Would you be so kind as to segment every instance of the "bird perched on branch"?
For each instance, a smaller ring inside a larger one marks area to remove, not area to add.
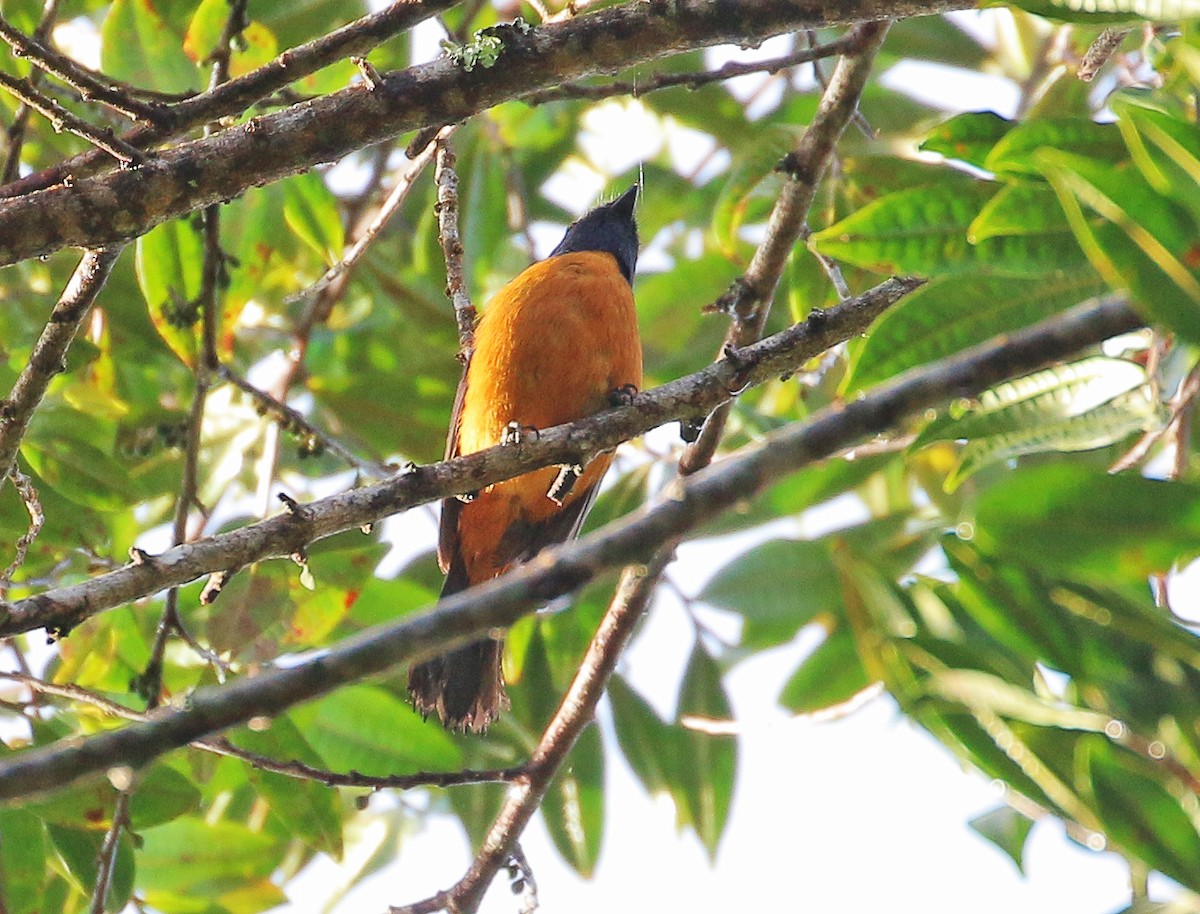
[[[447,442],[446,459],[511,441],[514,436],[583,418],[627,397],[642,383],[642,357],[631,285],[639,249],[634,210],[637,185],[614,201],[597,207],[572,224],[549,257],[525,269],[489,302],[475,331],[474,347],[458,389]],[[443,500],[438,555],[445,578],[442,598],[493,578],[549,546],[575,537],[613,457],[608,453],[596,456],[584,467],[547,467],[488,487],[469,500],[454,498]],[[414,666],[409,675],[409,692],[418,713],[438,715],[446,727],[482,733],[507,705],[501,666],[503,641],[493,636]]]

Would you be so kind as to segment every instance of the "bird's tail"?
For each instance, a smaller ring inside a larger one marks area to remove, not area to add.
[[[501,665],[504,641],[494,638],[487,638],[418,664],[410,670],[408,688],[415,708],[423,717],[435,712],[446,728],[481,733],[509,704],[504,688]],[[470,584],[461,566],[456,563],[449,571],[441,593],[442,598],[466,589]]]

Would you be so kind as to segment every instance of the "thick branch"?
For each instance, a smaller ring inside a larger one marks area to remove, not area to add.
[[[1003,379],[1021,375],[1142,324],[1122,298],[1112,298],[1089,304],[934,365],[915,370],[856,401],[819,412],[808,421],[788,426],[716,465],[670,487],[662,501],[571,544],[551,549],[505,576],[446,599],[427,614],[363,632],[300,666],[275,670],[190,696],[185,710],[158,710],[146,722],[79,740],[22,753],[0,763],[0,798],[23,797],[64,786],[117,765],[142,766],[161,754],[257,716],[268,716],[384,670],[451,649],[494,628],[508,627],[539,605],[574,591],[607,569],[645,560],[662,544],[691,530],[803,466],[891,428],[925,410],[960,397],[972,397]]]
[[[468,492],[549,464],[584,464],[588,458],[669,421],[700,418],[744,388],[793,371],[810,358],[862,331],[888,306],[920,284],[915,280],[889,280],[869,292],[744,350],[701,371],[636,397],[633,403],[574,424],[541,431],[535,440],[516,446],[502,446],[416,469],[379,484],[332,496],[255,524],[179,546],[96,578],[0,606],[0,637],[34,629],[67,630],[96,613],[218,571],[240,567],[265,558],[290,555],[318,539],[370,524],[399,511],[443,497]]]
[[[250,187],[272,182],[414,129],[454,122],[502,102],[575,79],[609,73],[677,52],[729,42],[751,45],[781,32],[897,16],[926,14],[975,5],[964,0],[802,0],[745,0],[737,4],[707,0],[660,0],[650,3],[625,4],[591,15],[524,31],[515,27],[502,29],[504,49],[494,66],[465,70],[446,58],[386,76],[372,88],[359,85],[160,153],[137,168],[79,180],[0,202],[0,266],[72,246],[105,245],[139,236],[165,220],[238,196]]]
[[[126,133],[121,139],[141,150],[221,118],[240,115],[252,105],[300,79],[349,56],[365,54],[373,47],[429,17],[454,5],[458,0],[397,0],[386,7],[301,46],[285,51],[269,64],[203,93],[156,111],[154,127],[144,127]],[[104,156],[89,152],[71,158],[54,167],[16,181],[0,190],[0,196],[14,196],[39,190],[61,183],[68,175],[78,179],[94,174],[106,164]]]
[[[0,483],[4,479],[14,462],[32,415],[41,401],[53,377],[63,370],[66,353],[80,326],[105,283],[121,251],[120,246],[104,250],[90,250],[85,253],[53,310],[49,320],[7,399],[0,404]]]

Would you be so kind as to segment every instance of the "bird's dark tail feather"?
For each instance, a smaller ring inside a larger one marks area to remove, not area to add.
[[[408,687],[415,709],[423,715],[436,714],[447,729],[483,733],[509,704],[504,688],[501,665],[503,650],[503,640],[488,638],[418,664],[410,670]],[[442,598],[463,590],[470,585],[461,569],[452,566],[442,591]]]

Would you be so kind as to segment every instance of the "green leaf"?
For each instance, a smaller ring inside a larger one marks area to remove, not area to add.
[[[80,440],[34,435],[22,442],[21,453],[44,485],[55,488],[56,493],[79,505],[105,512],[120,511],[139,501],[141,496],[129,475],[126,466],[106,453]]]
[[[787,641],[803,626],[825,614],[835,612],[841,604],[842,597],[837,575],[824,542],[779,539],[767,542],[740,555],[717,572],[699,594],[699,599],[713,606],[738,613],[744,620],[742,643],[753,649]]]
[[[76,888],[87,896],[91,895],[96,883],[99,857],[105,835],[104,831],[73,828],[61,825],[50,824],[46,827],[50,838],[66,866],[67,871]],[[105,911],[121,911],[132,895],[135,872],[134,846],[127,830],[120,836]],[[137,871],[140,880],[141,868],[139,864]]]
[[[1162,782],[1160,772],[1103,742],[1098,740],[1089,742],[1086,763],[1095,799],[1095,808],[1109,836],[1129,853],[1190,889],[1200,889],[1200,873],[1195,865],[1200,856],[1200,835],[1192,818]]]
[[[991,52],[976,39],[956,26],[952,21],[944,17],[914,17],[896,20],[889,31],[888,40],[882,52],[894,54],[902,58],[925,60],[969,69],[982,68],[991,57]]]
[[[958,582],[954,593],[966,625],[986,632],[988,639],[1019,659],[1016,663],[1027,665],[1039,661],[1069,674],[1078,673],[1080,632],[1074,616],[1052,611],[1056,604],[1042,581],[1036,580],[1017,562],[997,562],[995,557],[982,551],[976,542],[968,542],[948,534],[942,541],[942,549]],[[1032,670],[1021,670],[1032,681]]]
[[[1085,118],[1060,118],[1056,119],[1033,119],[1017,125],[998,141],[985,160],[983,167],[999,175],[1020,177],[1039,176],[1042,170],[1035,160],[1035,153],[1043,149],[1066,151],[1086,155],[1095,160],[1113,163],[1126,159],[1128,154],[1119,130],[1115,124],[1100,124]]]
[[[1014,685],[994,675],[976,670],[952,669],[932,672],[926,680],[926,686],[931,694],[962,705],[978,712],[1024,722],[1040,727],[1102,732],[1111,720],[1110,714],[1074,707],[1066,703],[1042,698],[1028,688]]]
[[[1119,116],[1118,124],[1134,162],[1148,183],[1159,193],[1168,196],[1191,210],[1193,218],[1200,218],[1200,203],[1194,190],[1200,182],[1200,139],[1193,127],[1184,117],[1145,106],[1146,100],[1118,94],[1110,103]]]
[[[926,427],[914,442],[914,449],[939,440],[967,440],[958,465],[945,482],[946,491],[953,491],[965,478],[987,464],[1027,454],[1051,451],[1072,452],[1106,446],[1148,426],[1158,414],[1158,406],[1144,369],[1136,363],[1102,357],[1095,357],[1047,369],[994,387],[981,394],[977,405],[961,416],[951,409]]]
[[[1079,242],[1096,268],[1115,289],[1130,288],[1136,305],[1192,342],[1200,342],[1200,246],[1197,242],[1197,222],[1182,208],[1153,190],[1140,173],[1130,166],[1115,168],[1090,159],[1046,150],[1040,154],[1040,162],[1058,194]],[[1084,211],[1085,207],[1107,220],[1097,226]]]
[[[284,204],[283,213],[285,222],[300,238],[328,264],[335,262],[342,256],[344,245],[344,232],[336,200],[320,174],[313,170],[294,177],[284,183]]]
[[[802,662],[786,683],[779,698],[779,704],[799,714],[812,713],[845,703],[871,684],[871,680],[864,669],[857,650],[853,631],[848,626],[842,625],[832,631]]]
[[[137,239],[135,247],[135,266],[138,283],[147,304],[153,325],[173,352],[187,365],[194,365],[199,348],[197,327],[198,313],[195,304],[201,289],[204,257],[203,241],[190,219],[176,219],[158,226]]]
[[[355,684],[321,700],[292,711],[293,720],[328,768],[339,771],[355,770],[366,774],[389,775],[419,770],[452,769],[461,766],[461,752],[448,734],[438,728],[426,725],[405,703],[379,687]]]
[[[0,899],[6,914],[31,914],[39,909],[47,877],[46,836],[43,822],[32,813],[19,809],[0,809]]]
[[[673,730],[621,676],[615,675],[610,679],[607,691],[612,708],[614,727],[619,745],[625,757],[649,794],[653,795],[669,790],[675,776],[675,750]]]
[[[900,191],[884,197],[810,237],[809,247],[821,254],[877,273],[931,275],[961,272],[984,273],[1011,276],[1034,276],[1053,275],[1073,269],[1085,259],[1068,231],[1057,231],[989,237],[972,245],[967,232],[983,208],[1002,186],[952,175],[936,185]]]
[[[1048,464],[1016,471],[980,495],[975,526],[976,539],[993,553],[1019,559],[1036,568],[1054,569],[1106,580],[1144,580],[1149,574],[1169,570],[1178,558],[1193,555],[1200,540],[1200,487],[1184,483],[1154,480],[1132,475],[1113,476],[1077,465]]]
[[[1008,4],[1038,15],[1066,22],[1075,22],[1083,24],[1102,24],[1128,21],[1139,18],[1155,21],[1172,21],[1200,16],[1200,3],[1195,0],[1013,0]],[[990,0],[985,5],[1001,5],[994,0]]]
[[[933,152],[983,168],[987,157],[993,148],[1013,127],[1013,122],[989,111],[963,113],[952,118],[935,127],[921,143],[919,150]]]
[[[737,753],[735,737],[704,732],[702,728],[711,722],[727,722],[733,716],[721,682],[720,671],[712,657],[698,643],[693,651],[681,687],[678,705],[678,719],[684,728],[681,738],[680,768],[678,772],[681,789],[675,796],[679,815],[690,823],[713,860],[726,824],[735,780]]]
[[[507,246],[511,237],[508,213],[508,178],[505,173],[504,153],[482,128],[474,131],[460,158],[460,226],[466,261],[477,287],[483,287],[502,247]]]
[[[230,13],[230,5],[228,0],[201,0],[192,17],[182,45],[184,51],[192,61],[198,63],[207,59],[217,47]]]
[[[776,188],[765,187],[766,179],[775,173],[780,161],[795,144],[794,132],[781,127],[762,131],[755,143],[739,150],[722,185],[713,214],[713,232],[720,250],[727,256],[735,256],[740,246],[738,232],[743,224],[761,217],[777,196]]]
[[[559,853],[582,876],[591,878],[598,860],[603,836],[605,806],[604,785],[604,754],[599,727],[592,724],[586,727],[551,783],[541,808],[544,821]]]
[[[193,817],[185,817],[140,833],[144,843],[138,856],[138,884],[147,891],[147,900],[154,906],[154,893],[177,893],[207,897],[236,889],[251,881],[269,876],[278,864],[287,846],[265,832],[252,829],[241,823],[225,820],[209,823]]]
[[[314,781],[297,779],[252,768],[246,774],[257,792],[268,804],[272,813],[290,833],[300,837],[311,847],[329,854],[336,859],[341,859],[343,847],[341,815],[335,790]],[[287,714],[272,719],[266,729],[241,728],[231,740],[241,748],[281,762],[294,761],[320,768],[323,762]]]
[[[1072,231],[1053,190],[1044,184],[1011,184],[1004,187],[987,202],[967,230],[969,240],[974,245],[991,238],[1013,235],[1036,235],[1049,236],[1066,234]]]
[[[871,328],[863,346],[857,351],[844,385],[844,393],[851,394],[919,365],[931,363],[978,344],[1029,325],[1105,291],[1107,285],[1089,268],[1034,280],[973,275],[937,277],[889,309]]]
[[[197,71],[182,50],[182,37],[157,12],[154,5],[143,0],[114,0],[101,26],[101,70],[112,77],[143,88],[172,92],[193,91],[199,82]]]
[[[130,800],[130,818],[135,831],[165,823],[197,808],[202,800],[200,792],[190,779],[169,764],[162,763],[151,766],[137,779],[136,788]]]
[[[542,731],[557,709],[561,699],[561,690],[555,686],[548,656],[546,642],[542,630],[530,620],[532,629],[521,653],[518,675],[508,675],[509,680],[516,687],[511,690],[512,714],[530,733],[538,733]],[[519,638],[514,637],[510,643],[512,654],[517,652]]]
[[[1005,853],[1013,860],[1020,872],[1024,873],[1023,857],[1026,841],[1034,823],[1031,819],[1009,806],[1003,806],[968,821],[970,827]]]

